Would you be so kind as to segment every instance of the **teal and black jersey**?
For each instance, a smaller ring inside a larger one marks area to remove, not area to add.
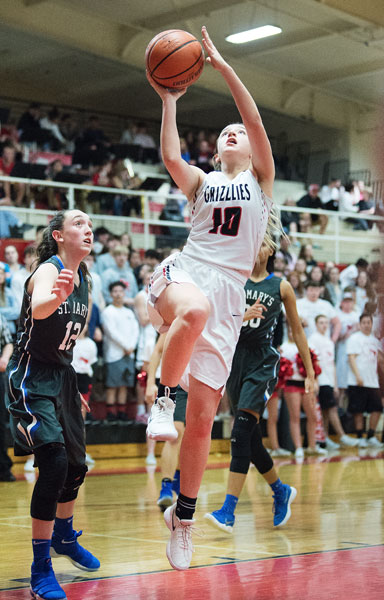
[[[259,318],[244,322],[241,329],[238,345],[252,349],[261,344],[271,344],[273,339],[274,332],[281,312],[282,302],[280,291],[281,278],[271,274],[258,283],[248,279],[245,286],[246,302],[246,307],[249,308],[259,299],[261,304],[265,306],[267,310],[263,312],[264,319]]]
[[[17,359],[23,352],[27,352],[32,358],[44,364],[51,364],[66,366],[71,365],[73,353],[73,347],[86,322],[88,310],[88,283],[79,270],[80,280],[79,286],[75,285],[74,290],[67,300],[60,305],[55,312],[45,319],[33,319],[32,315],[31,298],[27,291],[30,278],[25,282],[24,293],[17,339],[13,359]],[[59,272],[65,267],[57,256],[53,256],[45,262],[54,264]]]

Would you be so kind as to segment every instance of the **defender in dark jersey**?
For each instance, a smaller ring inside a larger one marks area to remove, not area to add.
[[[33,454],[40,473],[31,500],[33,560],[31,572],[31,594],[33,598],[59,600],[67,597],[58,583],[52,568],[50,556],[65,556],[80,569],[91,571],[99,569],[100,561],[77,543],[78,534],[72,527],[75,500],[86,473],[84,425],[81,410],[82,403],[89,409],[78,391],[75,372],[71,365],[73,348],[77,338],[86,325],[88,312],[88,272],[82,260],[90,251],[93,239],[92,226],[88,216],[79,210],[58,212],[44,232],[43,240],[38,249],[38,267],[26,281],[16,346],[7,370],[9,383],[7,399],[16,454]]]
[[[267,263],[273,252],[267,244],[263,243],[251,277],[247,282],[245,288],[247,306],[243,326],[235,352],[231,373],[227,383],[228,394],[235,418],[231,436],[231,460],[226,499],[221,509],[206,514],[205,518],[213,525],[228,533],[232,532],[235,519],[234,513],[251,461],[271,487],[274,494],[274,526],[284,525],[290,517],[290,504],[296,496],[296,489],[281,482],[274,467],[272,459],[263,445],[259,420],[277,382],[280,356],[272,344],[273,337],[283,303],[294,334],[297,345],[307,371],[306,388],[308,392],[313,391],[314,383],[314,374],[306,338],[296,308],[295,294],[290,284],[268,272]]]

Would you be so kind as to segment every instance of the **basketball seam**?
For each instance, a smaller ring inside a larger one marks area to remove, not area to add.
[[[158,42],[171,33],[179,32],[180,31],[184,31],[179,29],[175,29],[173,30],[169,30],[156,40],[152,45],[148,52],[147,59],[147,64],[149,61],[150,55],[153,49]]]
[[[203,54],[202,52],[201,52],[197,60],[185,70],[176,74],[168,76],[169,77],[163,77],[155,76],[156,78],[156,80],[163,80],[177,77],[184,74],[186,72],[193,68],[200,60]]]
[[[176,48],[160,61],[152,71],[150,72],[151,76],[155,73],[156,69],[168,58],[174,54],[176,52],[180,50],[189,44],[197,42],[200,46],[200,42],[196,39],[192,40],[190,40],[187,42]],[[199,57],[199,59],[200,59],[202,52]],[[161,79],[165,79],[163,78],[158,78]]]

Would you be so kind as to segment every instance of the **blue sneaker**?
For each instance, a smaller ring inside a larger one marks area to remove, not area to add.
[[[173,503],[173,492],[172,487],[173,481],[162,481],[162,483],[159,497],[156,504],[160,507],[163,512],[165,511],[167,507],[171,506]]]
[[[66,594],[57,581],[52,567],[52,563],[50,558],[47,559],[43,559],[32,563],[31,572],[31,576],[30,593],[32,598],[36,600],[66,600]]]
[[[172,489],[174,493],[178,496],[179,496],[180,492],[180,471],[176,471],[175,475],[172,482]]]
[[[291,515],[291,510],[290,505],[296,497],[297,493],[296,489],[286,484],[282,484],[281,488],[278,492],[273,495],[274,503],[273,510],[274,514],[274,518],[273,523],[275,527],[285,525],[289,519]]]
[[[73,530],[73,537],[68,540],[60,538],[54,530],[52,538],[50,553],[51,557],[64,557],[71,561],[77,568],[86,571],[95,571],[99,569],[100,565],[100,561],[77,542],[77,538],[82,535],[82,531],[77,532]]]
[[[204,518],[212,525],[227,533],[232,533],[234,524],[235,522],[235,518],[234,514],[229,513],[221,509],[210,513],[205,513]]]

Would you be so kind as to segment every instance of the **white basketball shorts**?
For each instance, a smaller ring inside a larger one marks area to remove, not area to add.
[[[150,282],[148,293],[148,312],[153,326],[161,333],[167,331],[169,327],[165,325],[161,316],[156,309],[156,300],[164,289],[170,284],[192,283],[202,291],[209,300],[211,312],[203,332],[196,341],[190,361],[179,384],[187,391],[189,387],[189,374],[214,389],[219,389],[225,385],[230,373],[234,353],[242,325],[245,307],[245,295],[243,283],[211,266],[177,253],[170,256],[157,267]]]

